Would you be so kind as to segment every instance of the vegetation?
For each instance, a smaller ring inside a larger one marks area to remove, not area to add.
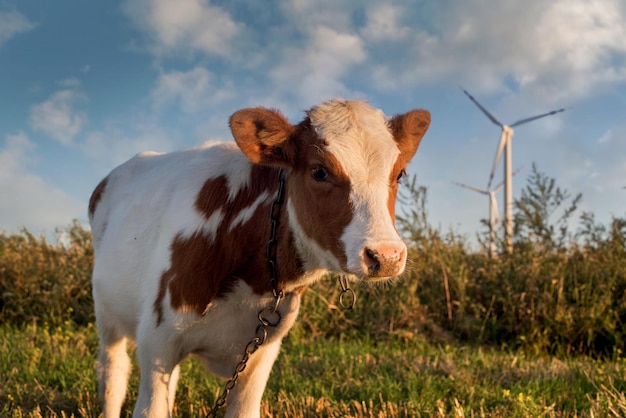
[[[608,225],[599,224],[591,213],[576,214],[580,199],[557,187],[556,182],[534,168],[516,205],[514,251],[509,255],[501,242],[498,257],[489,257],[487,249],[488,229],[478,237],[481,248],[472,248],[468,239],[452,231],[443,232],[429,225],[427,211],[427,190],[412,180],[403,191],[406,211],[396,220],[411,249],[409,273],[390,284],[355,289],[359,298],[353,312],[338,308],[339,286],[330,278],[306,291],[300,319],[288,337],[269,381],[263,404],[263,416],[390,417],[451,416],[626,416],[626,218],[614,217]],[[90,273],[93,257],[89,233],[77,222],[58,232],[62,239],[55,245],[24,230],[19,234],[0,234],[0,382],[0,416],[95,416],[99,415],[94,368],[97,346],[90,286]],[[176,416],[197,416],[206,412],[222,385],[192,360],[187,360],[179,388]],[[137,375],[133,376],[125,413],[130,413],[137,389]]]
[[[533,355],[522,352],[475,347],[431,344],[410,339],[379,342],[365,339],[334,339],[314,338],[309,342],[290,334],[269,380],[262,407],[262,417],[453,417],[473,416],[504,417],[623,416],[626,411],[625,385],[626,361],[602,361],[580,356],[561,359],[545,355]],[[74,329],[70,324],[51,329],[30,324],[20,328],[0,325],[0,373],[3,383],[0,389],[0,416],[26,417],[59,416],[97,417],[99,413],[94,368],[97,339],[93,325]],[[204,371],[201,365],[192,359],[184,361],[178,389],[175,416],[191,417],[205,415],[223,384]],[[134,372],[130,382],[129,400],[124,407],[123,416],[130,416],[137,395],[138,377]]]

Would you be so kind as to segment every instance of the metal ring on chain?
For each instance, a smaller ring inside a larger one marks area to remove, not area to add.
[[[351,310],[354,308],[356,301],[356,295],[354,291],[350,288],[345,288],[341,293],[339,299],[339,303],[342,308],[346,310]],[[348,298],[348,302],[346,304],[345,299]],[[345,296],[348,295],[347,297]]]
[[[351,310],[354,308],[356,301],[356,295],[354,291],[348,286],[348,278],[344,275],[339,275],[339,278],[338,278],[342,291],[339,297],[339,303],[341,307],[345,310]],[[347,304],[345,299],[348,298]]]
[[[269,308],[265,308],[258,313],[258,318],[262,325],[267,326],[275,327],[281,322],[282,316],[279,310],[271,308],[267,307]],[[268,313],[274,316],[273,320],[264,314]],[[277,304],[276,307],[277,309]]]

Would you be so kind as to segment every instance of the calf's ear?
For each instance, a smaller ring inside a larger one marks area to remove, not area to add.
[[[402,155],[407,162],[412,158],[429,126],[431,121],[431,114],[426,110],[420,109],[418,110],[412,110],[404,114],[394,116],[389,123],[393,136],[397,143],[400,151]]]
[[[290,139],[295,129],[284,117],[279,111],[265,108],[259,107],[239,110],[230,117],[229,124],[231,131],[236,142],[244,154],[254,163],[271,166],[288,167],[294,159],[294,151]]]

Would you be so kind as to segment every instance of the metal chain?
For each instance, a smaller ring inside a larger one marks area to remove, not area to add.
[[[270,219],[272,224],[270,240],[268,241],[267,254],[271,277],[270,282],[274,299],[271,305],[262,309],[257,316],[259,323],[256,329],[254,338],[249,341],[244,350],[244,355],[240,362],[236,365],[235,370],[231,378],[225,384],[222,394],[216,399],[213,407],[206,416],[208,418],[215,418],[219,409],[224,405],[231,390],[235,387],[240,375],[245,369],[251,355],[255,353],[266,341],[269,328],[277,327],[281,321],[282,317],[278,307],[284,296],[283,290],[278,288],[277,267],[276,259],[277,253],[277,237],[278,225],[280,218],[280,213],[284,198],[284,174],[282,170],[279,170],[279,186],[276,199],[272,204],[270,215]]]
[[[282,298],[282,290],[278,290],[277,265],[277,233],[280,217],[280,213],[284,200],[284,182],[285,182],[283,170],[281,169],[278,174],[279,178],[279,185],[277,195],[275,200],[272,204],[270,212],[271,228],[271,234],[267,249],[267,256],[271,275],[270,282],[273,293],[276,298]]]

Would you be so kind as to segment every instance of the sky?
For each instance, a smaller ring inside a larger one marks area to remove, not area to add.
[[[572,194],[583,193],[579,211],[593,212],[599,222],[608,223],[612,217],[626,215],[626,0],[499,0],[411,0],[401,1],[281,0],[266,2],[247,0],[177,0],[69,1],[0,0],[0,231],[14,233],[25,227],[33,233],[51,234],[75,220],[87,223],[87,202],[94,187],[117,165],[144,150],[169,151],[193,147],[209,139],[233,140],[226,121],[238,109],[255,106],[276,107],[295,125],[313,105],[336,97],[365,99],[389,116],[417,108],[429,109],[433,122],[408,170],[428,191],[428,214],[432,225],[471,237],[484,229],[479,220],[488,217],[488,198],[452,184],[457,181],[485,189],[501,133],[460,90],[465,88],[505,124],[563,107],[569,110],[516,128],[512,142],[513,166],[522,168],[514,180],[514,196],[518,198],[533,164]],[[496,172],[496,182],[502,180],[502,167]]]

